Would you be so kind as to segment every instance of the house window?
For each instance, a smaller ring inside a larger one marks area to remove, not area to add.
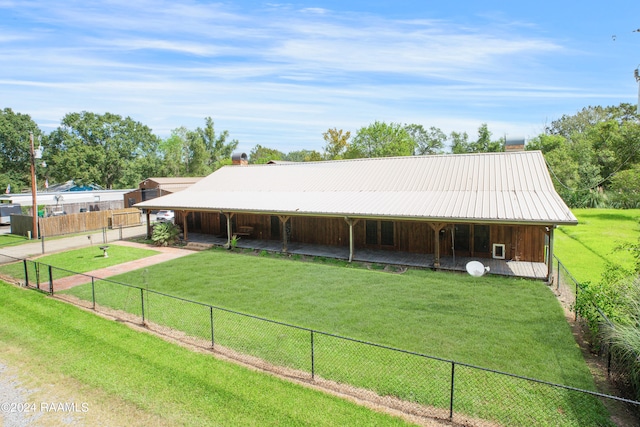
[[[372,246],[394,246],[395,240],[395,227],[393,221],[381,221],[367,220],[365,224],[366,244]]]

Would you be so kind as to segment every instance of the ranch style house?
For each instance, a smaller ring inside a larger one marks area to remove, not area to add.
[[[390,262],[439,269],[464,270],[464,263],[475,259],[491,267],[491,273],[538,278],[552,282],[554,229],[560,225],[576,225],[578,221],[555,190],[541,151],[516,151],[514,152],[396,157],[296,163],[284,162],[262,165],[246,165],[246,155],[242,155],[238,165],[225,166],[182,191],[135,204],[148,212],[157,209],[175,210],[175,222],[181,226],[187,241],[189,233],[208,234],[230,245],[232,236],[240,236],[244,244],[257,249],[268,243],[287,253],[293,247],[329,247],[336,250],[337,256],[351,261],[370,253],[389,256]],[[392,260],[401,253],[407,262]]]

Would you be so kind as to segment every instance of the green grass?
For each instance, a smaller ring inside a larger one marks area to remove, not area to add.
[[[108,257],[104,258],[102,250],[95,246],[48,255],[36,258],[39,263],[55,266],[54,278],[66,277],[75,273],[83,273],[158,254],[160,253],[154,250],[137,248],[115,245],[110,245],[108,251]],[[0,273],[12,277],[19,279],[24,279],[24,267],[22,262],[0,266]],[[30,280],[36,277],[33,270],[29,272]],[[28,264],[33,267],[33,262]]]
[[[633,265],[633,257],[628,252],[615,250],[616,247],[623,243],[636,243],[640,235],[640,209],[625,210],[603,209],[576,209],[572,211],[580,223],[576,226],[566,226],[560,227],[555,234],[555,254],[577,280],[581,282],[598,282],[608,264],[617,264],[630,269]]]
[[[0,248],[8,246],[13,246],[21,244],[31,242],[26,237],[9,234],[2,234],[4,235],[0,235]]]
[[[308,328],[581,388],[594,389],[593,381],[570,331],[556,298],[542,282],[491,276],[476,278],[461,274],[411,270],[402,275],[335,266],[229,253],[220,249],[195,254],[140,271],[118,276],[117,280],[185,298]],[[315,339],[315,367],[317,375],[425,404],[448,407],[451,364],[403,354],[316,334]],[[525,426],[532,417],[549,425],[583,425],[587,416],[597,418],[603,426],[607,417],[600,404],[589,399],[588,411],[573,411],[575,397],[556,390],[548,398],[533,402],[531,397],[515,398],[523,394],[540,395],[535,385],[501,376],[486,380],[491,374],[472,369],[458,385],[464,390],[457,394],[456,408],[468,415]],[[224,312],[214,311],[215,343],[295,369],[310,370],[309,332]],[[210,339],[209,309],[149,293],[145,297],[145,318],[151,322],[168,325],[204,339]],[[140,314],[140,291],[99,281],[95,289],[97,303]],[[86,299],[91,299],[91,286],[82,286],[68,292]],[[523,421],[510,420],[513,413],[525,417]],[[508,400],[508,411],[503,407]]]
[[[123,325],[104,319],[71,306],[48,298],[41,294],[18,289],[0,282],[0,341],[4,346],[22,349],[36,368],[46,366],[48,370],[75,379],[81,383],[131,403],[146,412],[156,414],[174,425],[254,425],[258,426],[279,425],[290,426],[403,425],[403,421],[367,409],[338,398],[260,373],[170,344],[149,334],[137,332]]]

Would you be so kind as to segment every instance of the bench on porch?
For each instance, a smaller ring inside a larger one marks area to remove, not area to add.
[[[253,233],[254,227],[252,226],[239,226],[237,231],[235,234],[239,236],[245,236],[250,237]]]

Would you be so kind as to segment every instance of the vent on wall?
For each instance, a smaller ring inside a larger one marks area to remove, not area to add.
[[[505,259],[505,244],[493,244],[492,253],[494,259]]]

